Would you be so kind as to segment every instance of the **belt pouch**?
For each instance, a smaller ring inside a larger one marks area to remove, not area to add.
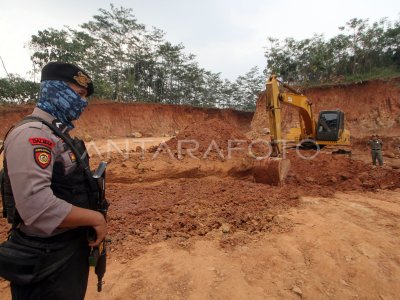
[[[32,283],[37,275],[42,264],[44,254],[43,250],[38,249],[15,243],[15,242],[10,239],[0,244],[0,276],[9,281],[19,285],[24,285]]]

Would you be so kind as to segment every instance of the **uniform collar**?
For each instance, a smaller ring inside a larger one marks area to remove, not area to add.
[[[54,125],[64,133],[68,133],[70,129],[65,125],[57,119],[52,116],[52,115],[37,107],[35,107],[31,115],[42,119],[47,122],[51,123]]]

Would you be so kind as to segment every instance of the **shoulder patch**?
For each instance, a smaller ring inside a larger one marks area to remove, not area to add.
[[[48,167],[50,165],[52,156],[51,152],[48,148],[42,147],[35,147],[33,152],[35,161],[42,169],[44,169]]]
[[[29,142],[33,145],[38,145],[47,147],[51,149],[53,149],[55,145],[56,144],[52,141],[46,138],[38,137],[31,137],[30,139],[29,137]]]

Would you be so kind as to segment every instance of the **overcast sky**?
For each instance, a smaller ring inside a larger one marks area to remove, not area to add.
[[[16,73],[27,78],[27,72],[31,70],[30,51],[25,44],[40,30],[49,28],[62,29],[64,25],[78,29],[80,24],[87,22],[97,13],[99,8],[109,9],[111,2],[117,7],[131,8],[139,23],[145,24],[149,30],[153,25],[167,33],[165,39],[175,44],[181,43],[185,46],[186,52],[194,54],[201,67],[216,73],[221,73],[222,78],[233,80],[257,65],[261,71],[265,66],[264,48],[267,44],[267,37],[303,39],[318,34],[324,34],[327,39],[339,33],[338,27],[343,25],[352,18],[370,19],[371,23],[385,17],[392,21],[400,20],[400,0],[395,0],[332,0],[328,1],[314,0],[283,0],[279,1],[261,0],[119,0],[112,1],[98,0],[71,0],[65,1],[43,0],[14,0],[0,2],[0,55],[9,73]],[[0,77],[6,76],[3,66],[0,65]]]

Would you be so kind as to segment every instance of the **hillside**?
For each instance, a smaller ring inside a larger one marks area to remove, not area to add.
[[[340,109],[345,112],[346,122],[346,127],[350,129],[352,137],[361,138],[371,134],[376,133],[382,136],[400,136],[400,78],[384,81],[374,81],[348,85],[341,85],[326,87],[306,89],[302,92],[313,103],[314,113],[327,109]],[[295,109],[283,107],[283,128],[286,129],[297,126],[298,122],[298,115]],[[259,107],[265,106],[265,100],[264,95],[261,95],[257,103],[257,114],[253,121],[252,128],[259,128],[267,124],[266,114]]]
[[[134,133],[140,133],[144,136],[170,136],[190,125],[197,122],[212,118],[218,118],[245,131],[249,130],[252,113],[243,112],[232,110],[207,109],[184,106],[140,103],[131,104],[95,101],[90,104],[83,114],[80,120],[76,124],[76,130],[72,132],[78,136],[94,138],[92,139],[115,137],[124,137],[132,135]],[[30,114],[34,107],[33,105],[22,105],[20,106],[0,106],[0,136],[4,136],[10,126],[26,115]]]
[[[76,135],[89,135],[93,138],[123,137],[138,131],[145,136],[156,136],[173,135],[190,124],[214,117],[224,120],[229,124],[235,125],[244,131],[249,131],[252,113],[229,110],[206,109],[183,106],[139,103],[129,104],[94,101],[89,106],[77,124]],[[325,109],[333,109],[338,108],[344,111],[346,115],[346,125],[351,131],[353,137],[363,137],[372,133],[377,133],[384,136],[400,136],[400,77],[386,81],[373,81],[350,85],[342,85],[308,89],[303,92],[313,103],[315,112]],[[0,106],[0,136],[4,136],[9,126],[32,111],[33,105],[23,105],[21,106]],[[284,128],[296,126],[298,119],[296,111],[292,109],[284,108]],[[267,120],[261,115],[255,118],[258,127],[267,125],[263,125]],[[262,96],[256,105],[263,106]]]

